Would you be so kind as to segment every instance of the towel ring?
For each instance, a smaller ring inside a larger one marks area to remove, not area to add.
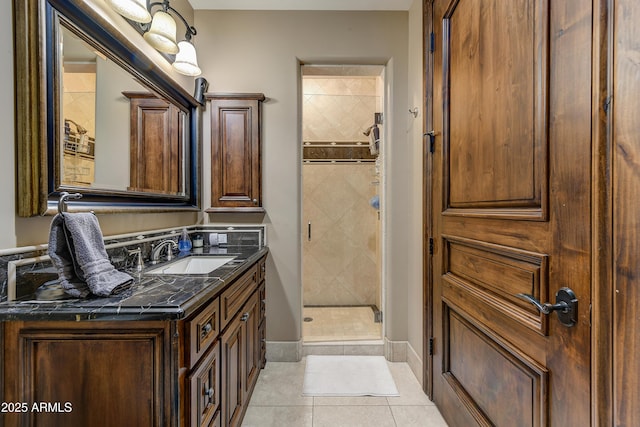
[[[67,208],[66,204],[67,200],[75,199],[79,199],[82,198],[82,194],[78,193],[74,193],[62,192],[59,199],[58,204],[58,213],[67,212]]]

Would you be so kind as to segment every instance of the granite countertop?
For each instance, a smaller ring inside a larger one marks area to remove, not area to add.
[[[268,252],[267,247],[251,246],[231,246],[226,248],[206,247],[191,256],[214,255],[226,255],[237,256],[233,261],[207,274],[192,275],[146,274],[148,270],[154,269],[162,265],[146,266],[142,272],[126,270],[134,279],[134,283],[128,290],[111,297],[92,297],[85,299],[78,299],[68,296],[57,283],[41,290],[31,299],[0,303],[0,321],[23,320],[70,320],[75,321],[94,320],[175,320],[183,318],[198,310],[200,306],[218,295],[235,279]]]

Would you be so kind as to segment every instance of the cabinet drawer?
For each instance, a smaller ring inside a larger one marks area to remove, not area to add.
[[[221,408],[220,403],[220,348],[219,341],[216,341],[215,345],[211,347],[196,370],[189,377],[189,382],[188,387],[190,395],[190,427],[206,427],[215,425],[219,426],[220,420],[220,412]]]
[[[188,332],[189,342],[189,355],[188,366],[193,367],[201,356],[206,352],[209,347],[216,339],[220,331],[219,300],[216,298],[197,315],[186,323],[186,327]]]
[[[258,270],[257,265],[254,265],[238,279],[227,289],[222,294],[220,298],[221,322],[222,323],[221,328],[223,329],[227,324],[242,307],[245,302],[256,289],[257,285]]]

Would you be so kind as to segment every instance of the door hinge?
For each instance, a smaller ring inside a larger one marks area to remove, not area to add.
[[[429,338],[428,347],[428,354],[431,356],[433,356],[434,352],[434,338],[432,337]]]
[[[430,34],[430,53],[434,53],[435,49],[435,35],[432,31]]]
[[[435,151],[435,140],[436,132],[433,130],[432,130],[425,133],[424,136],[427,136],[429,139],[429,151],[430,153],[434,153]]]
[[[429,254],[432,255],[433,255],[434,251],[434,243],[433,238],[429,238],[428,246]]]
[[[608,96],[605,100],[603,104],[603,108],[605,113],[607,114],[609,113],[610,105],[611,107],[612,97],[610,96]]]

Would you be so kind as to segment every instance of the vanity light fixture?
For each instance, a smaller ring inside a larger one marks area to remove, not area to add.
[[[167,12],[161,11],[157,11],[153,16],[150,29],[143,35],[144,39],[153,47],[158,51],[170,54],[176,54],[179,50],[176,40],[176,22]]]
[[[172,65],[177,71],[185,75],[192,76],[197,76],[201,74],[201,70],[198,65],[195,48],[189,40],[184,40],[178,43],[179,50]]]
[[[151,15],[148,9],[147,10],[146,0],[106,0],[106,3],[113,9],[121,15],[130,20],[141,23],[147,23],[151,22]]]
[[[160,2],[153,2],[145,7],[149,18],[138,19],[132,14],[124,14],[122,10],[136,9],[146,4],[146,0],[105,0],[116,11],[126,18],[139,23],[144,32],[143,37],[150,45],[160,52],[176,55],[172,65],[179,73],[190,76],[197,76],[201,74],[201,70],[198,66],[197,61],[196,50],[190,39],[197,33],[195,27],[189,25],[186,20],[177,10],[170,6],[169,0],[164,0]],[[185,39],[176,44],[176,22],[171,14],[179,18],[186,28]],[[163,8],[152,14],[152,9],[157,6]]]

